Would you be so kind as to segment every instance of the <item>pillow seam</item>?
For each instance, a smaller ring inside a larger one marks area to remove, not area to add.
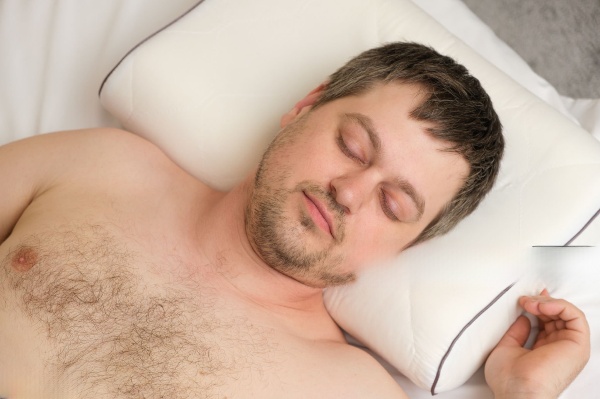
[[[106,83],[113,73],[122,63],[127,57],[142,45],[149,40],[155,36],[159,33],[165,30],[174,24],[187,15],[191,12],[202,3],[204,2],[204,0],[200,0],[195,4],[191,8],[163,27],[159,29],[142,40],[129,50],[117,63],[109,72],[105,77],[102,82],[97,93],[100,98],[103,89]]]
[[[592,216],[575,235],[563,245],[566,246],[564,247],[568,246],[580,236],[592,223],[600,214],[600,207],[593,216],[592,214]]]
[[[514,286],[517,282],[513,282],[499,293],[496,297],[474,316],[461,330],[456,336],[451,343],[446,352],[442,358],[438,367],[435,378],[432,384],[430,391],[432,395],[436,395],[435,389],[440,378],[442,369],[446,360],[449,356],[452,350],[459,339],[468,328],[482,315],[492,306]]]

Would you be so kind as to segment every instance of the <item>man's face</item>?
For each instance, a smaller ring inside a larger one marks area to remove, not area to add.
[[[362,95],[343,98],[324,105],[288,123],[269,147],[260,164],[246,216],[248,235],[258,253],[274,269],[309,286],[322,287],[347,283],[355,279],[355,272],[370,262],[395,255],[416,238],[458,191],[468,173],[468,164],[460,155],[443,150],[449,146],[426,133],[427,124],[410,118],[409,114],[420,102],[419,88],[411,85],[381,84]]]

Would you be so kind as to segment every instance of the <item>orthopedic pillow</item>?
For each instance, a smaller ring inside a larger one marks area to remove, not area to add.
[[[464,64],[481,82],[492,98],[505,128],[507,147],[497,185],[477,210],[448,235],[409,249],[396,258],[361,274],[356,284],[325,291],[325,302],[333,318],[353,337],[388,361],[416,384],[435,393],[458,387],[479,368],[492,348],[520,312],[517,306],[518,295],[538,293],[544,281],[533,246],[564,245],[577,235],[596,214],[600,200],[600,146],[597,141],[492,66],[408,0],[331,0],[309,1],[281,0],[206,0],[131,51],[109,75],[101,88],[101,102],[126,128],[156,143],[182,167],[216,189],[227,189],[247,175],[278,130],[279,117],[351,57],[364,50],[391,41],[414,41],[424,43]]]

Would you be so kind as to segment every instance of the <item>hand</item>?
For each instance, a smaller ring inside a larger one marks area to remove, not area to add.
[[[590,333],[588,324],[582,311],[565,300],[551,298],[545,289],[540,296],[522,297],[518,301],[522,308],[538,318],[540,331],[531,350],[523,348],[531,329],[529,321],[525,316],[520,316],[510,328],[487,359],[485,367],[485,379],[494,393],[496,399],[505,398],[555,399],[574,379],[584,367],[590,357]]]

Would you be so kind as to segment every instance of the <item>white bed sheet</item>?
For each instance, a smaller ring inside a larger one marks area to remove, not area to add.
[[[197,0],[108,0],[98,1],[88,0],[42,1],[2,0],[0,4],[0,113],[0,144],[45,132],[99,126],[118,126],[117,122],[102,109],[98,100],[97,91],[104,77],[126,52],[141,40],[194,5]],[[413,0],[447,28],[502,70],[509,71],[514,79],[564,114],[575,120],[579,118],[583,127],[600,139],[600,100],[576,100],[561,97],[551,85],[532,71],[526,63],[458,0]],[[596,377],[600,371],[600,297],[594,283],[600,280],[600,257],[587,257],[574,264],[569,273],[563,276],[569,287],[581,287],[575,291],[557,290],[556,294],[569,298],[586,311],[592,329],[593,353],[588,366],[562,397],[570,399],[594,397],[600,386]],[[437,395],[442,399],[481,399],[492,398],[480,371],[463,386],[453,391]],[[430,397],[430,393],[419,389],[403,377],[391,371],[412,399]],[[600,221],[596,221],[594,228],[586,232],[599,238],[595,240],[600,246]]]

